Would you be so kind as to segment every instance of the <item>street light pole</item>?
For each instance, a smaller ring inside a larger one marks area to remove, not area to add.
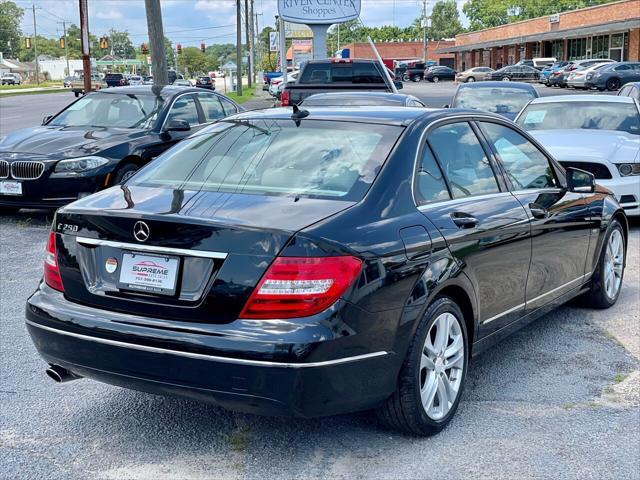
[[[62,22],[63,26],[63,34],[65,50],[65,54],[67,69],[67,76],[71,76],[69,62],[68,50],[68,46],[66,30],[66,22],[64,21]]]

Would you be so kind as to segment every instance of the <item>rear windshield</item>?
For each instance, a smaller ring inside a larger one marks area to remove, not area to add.
[[[460,88],[454,100],[453,108],[465,108],[491,112],[496,113],[517,113],[530,101],[536,98],[535,93],[519,88],[503,87],[497,88]]]
[[[353,62],[355,63],[311,63],[306,66],[298,82],[302,84],[329,83],[354,83],[359,84],[386,83],[381,73],[374,63],[367,62],[363,63]]]
[[[123,78],[123,75],[121,74],[115,74],[109,73],[105,75],[105,78],[114,78],[119,79]]]
[[[177,190],[196,190],[263,195],[289,195],[357,201],[364,196],[402,131],[402,127],[332,121],[304,120],[297,125],[293,120],[220,121],[203,132],[182,142],[152,163],[128,183],[135,185],[170,188]]]
[[[573,102],[567,103],[559,102],[557,103],[547,103],[531,104],[522,112],[517,121],[518,124],[527,130],[583,129],[622,131],[640,136],[640,115],[634,103],[592,102]]]

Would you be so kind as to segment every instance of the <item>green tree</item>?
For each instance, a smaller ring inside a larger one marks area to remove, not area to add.
[[[440,40],[446,38],[451,38],[465,30],[460,21],[456,1],[454,0],[439,0],[434,6],[431,15],[431,26],[429,30],[429,37],[436,40]]]
[[[182,53],[178,57],[179,71],[184,73],[187,76],[195,76],[206,73],[212,69],[212,62],[198,47],[182,47]]]
[[[0,51],[5,56],[9,58],[15,58],[19,56],[21,45],[21,31],[20,26],[24,12],[24,10],[11,1],[0,1]]]
[[[463,11],[470,21],[469,31],[480,30],[518,21],[586,7],[608,3],[615,0],[470,0],[463,6]]]

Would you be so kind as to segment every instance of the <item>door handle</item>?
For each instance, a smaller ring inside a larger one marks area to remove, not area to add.
[[[452,220],[458,227],[463,229],[468,228],[474,228],[479,224],[478,219],[466,213],[462,212],[453,212],[451,215]]]
[[[531,203],[530,202],[529,207],[531,213],[534,218],[541,219],[548,218],[549,214],[549,212],[543,207],[535,203]]]

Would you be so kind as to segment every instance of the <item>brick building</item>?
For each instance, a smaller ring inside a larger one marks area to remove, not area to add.
[[[640,61],[640,0],[623,0],[616,2],[508,24],[483,30],[457,35],[454,47],[439,48],[438,53],[454,53],[456,69],[460,71],[477,66],[488,66],[494,68],[516,63],[521,59],[529,59],[537,57],[554,57],[560,60],[573,60],[593,58],[609,58],[620,61]]]
[[[383,59],[403,60],[410,59],[424,59],[423,43],[420,41],[413,41],[403,42],[399,41],[397,42],[374,42],[376,48]],[[455,43],[451,40],[443,40],[439,41],[429,41],[427,45],[427,56],[429,60],[434,60],[440,64],[453,66],[454,59],[454,55],[450,53],[437,53],[440,49],[453,47]],[[374,59],[375,55],[369,43],[351,43],[341,47],[341,49],[349,49],[351,58],[361,58]]]

